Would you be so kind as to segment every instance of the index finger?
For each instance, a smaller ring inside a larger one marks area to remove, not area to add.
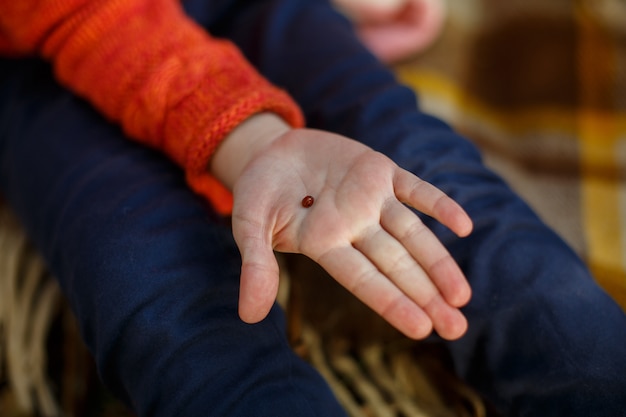
[[[471,233],[473,226],[471,219],[465,211],[460,205],[438,188],[403,169],[398,168],[394,176],[394,191],[397,198],[402,202],[434,218],[444,225],[448,227],[460,237],[465,237]]]

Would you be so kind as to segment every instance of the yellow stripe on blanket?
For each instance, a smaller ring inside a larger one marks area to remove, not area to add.
[[[561,131],[572,132],[576,130],[578,123],[572,116],[571,110],[559,108],[554,106],[539,106],[528,108],[507,109],[503,111],[486,104],[465,91],[452,81],[430,70],[418,69],[409,66],[405,67],[399,66],[395,72],[401,82],[419,93],[422,99],[422,110],[442,118],[447,122],[457,126],[473,125],[472,120],[480,120],[480,125],[490,125],[499,130],[505,130],[509,133],[515,134],[527,131],[529,126],[545,128]]]
[[[626,309],[626,219],[624,168],[626,164],[626,117],[614,110],[607,89],[615,85],[617,64],[615,40],[610,36],[594,14],[583,5],[579,4],[576,11],[576,16],[580,29],[579,75],[581,87],[581,110],[579,115],[580,125],[579,138],[581,146],[581,162],[583,173],[583,208],[585,227],[588,243],[589,264],[598,282],[606,288],[622,306]]]

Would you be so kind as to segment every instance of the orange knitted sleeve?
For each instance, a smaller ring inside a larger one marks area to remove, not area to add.
[[[303,117],[298,107],[286,93],[270,84],[249,64],[235,46],[227,41],[213,38],[186,16],[177,0],[0,0],[0,52],[28,54],[37,53],[52,61],[57,78],[71,90],[87,99],[107,117],[121,125],[128,136],[163,151],[185,170],[188,182],[194,190],[209,199],[220,212],[227,213],[232,209],[232,198],[229,192],[208,173],[208,161],[222,139],[235,127],[251,115],[263,111],[275,112],[296,128],[303,125]]]

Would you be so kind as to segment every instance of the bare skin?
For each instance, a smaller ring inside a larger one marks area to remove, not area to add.
[[[437,238],[405,204],[433,217],[462,237],[472,232],[472,222],[460,206],[438,189],[399,167],[387,157],[349,138],[322,131],[307,129],[291,129],[274,114],[260,114],[249,119],[231,133],[214,155],[210,169],[212,173],[234,192],[233,233],[242,256],[239,308],[240,319],[250,323],[258,322],[267,315],[276,298],[278,286],[278,267],[274,251],[304,254],[318,263],[342,285],[408,337],[419,339],[426,337],[434,330],[445,339],[461,338],[467,328],[467,322],[459,309],[470,300],[471,290],[461,270]],[[309,208],[302,207],[302,198],[308,195],[315,197],[315,203]]]
[[[334,4],[355,22],[358,35],[364,44],[383,61],[388,63],[401,60],[427,49],[436,39],[442,30],[446,15],[445,2],[441,0],[333,0]]]

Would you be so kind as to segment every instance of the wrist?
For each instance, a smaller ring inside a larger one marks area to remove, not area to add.
[[[250,160],[261,151],[278,138],[292,128],[279,116],[273,113],[265,112],[251,116],[230,132],[220,144],[211,159],[209,166],[210,173],[225,186],[232,191],[237,180]]]

